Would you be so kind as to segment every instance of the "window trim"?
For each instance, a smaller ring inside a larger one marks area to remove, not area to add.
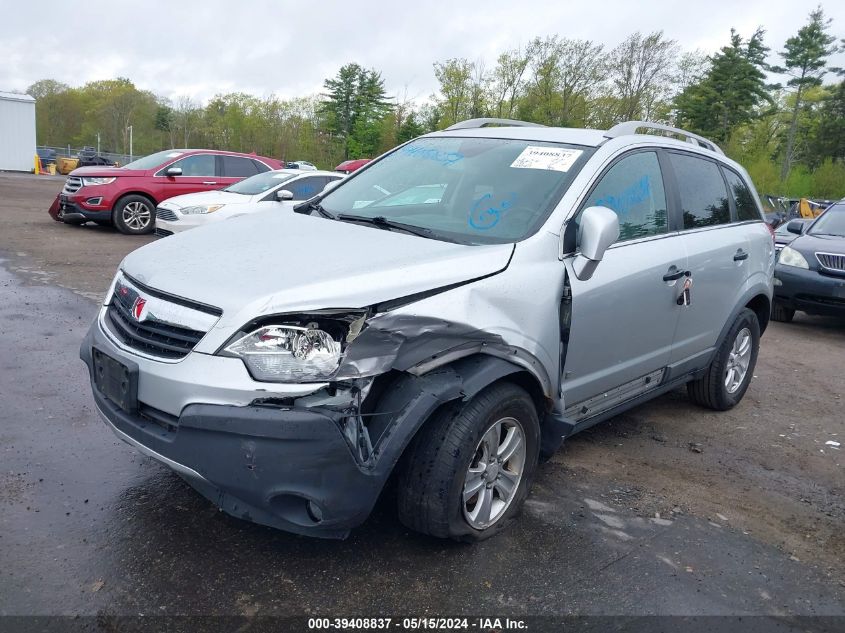
[[[676,197],[673,203],[675,210],[675,216],[678,223],[677,230],[681,233],[686,233],[709,230],[714,230],[732,226],[736,224],[734,205],[732,199],[733,197],[724,174],[721,168],[723,163],[715,158],[694,152],[690,152],[674,148],[661,148],[666,154],[666,162],[670,172],[674,185],[674,194]],[[726,223],[688,228],[685,228],[683,224],[683,214],[680,196],[680,190],[676,173],[670,159],[669,154],[676,154],[693,157],[714,164],[719,172],[725,191],[729,207],[730,221]]]

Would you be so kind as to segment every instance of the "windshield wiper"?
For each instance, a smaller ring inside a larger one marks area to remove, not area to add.
[[[337,220],[338,216],[325,209],[320,202],[315,200],[298,205],[293,210],[297,213],[306,214],[310,215],[312,211],[316,211],[325,217],[330,219]]]
[[[431,229],[420,227],[391,220],[383,216],[368,217],[349,214],[340,214],[335,218],[342,221],[348,221],[366,223],[374,225],[387,230],[396,229],[425,238],[436,239],[444,239],[440,237],[435,238]]]

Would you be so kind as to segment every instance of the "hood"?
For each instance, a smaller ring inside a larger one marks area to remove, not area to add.
[[[252,201],[253,196],[217,190],[207,191],[181,195],[169,198],[159,206],[174,208],[181,208],[203,204],[230,204],[247,203]]]
[[[226,319],[235,317],[249,319],[266,314],[334,308],[360,308],[502,271],[506,268],[514,249],[513,244],[472,246],[444,242],[377,228],[275,209],[223,221],[158,240],[131,253],[124,260],[122,268],[128,275],[154,289],[221,308]]]
[[[73,176],[100,177],[114,177],[143,176],[148,172],[141,170],[130,170],[118,167],[100,166],[89,166],[75,169],[71,171],[69,175]]]
[[[795,249],[806,255],[812,255],[816,252],[822,252],[845,255],[845,237],[835,236],[805,234],[797,237],[789,244],[791,248]]]

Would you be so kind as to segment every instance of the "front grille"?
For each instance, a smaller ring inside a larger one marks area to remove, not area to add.
[[[157,207],[156,210],[156,218],[167,221],[178,221],[178,218],[174,212],[168,209]]]
[[[107,311],[108,320],[111,325],[113,333],[127,346],[152,355],[164,358],[173,359],[181,358],[187,355],[204,336],[204,332],[171,325],[157,321],[137,321],[132,315],[132,306],[127,304],[126,299],[119,292],[115,292]]]
[[[82,179],[78,177],[69,176],[66,181],[66,182],[62,191],[63,194],[73,194],[77,192],[82,186]]]
[[[818,252],[815,255],[821,266],[826,269],[841,272],[845,272],[845,255],[841,254],[822,253]]]
[[[173,235],[173,231],[171,231],[157,227],[155,230],[155,235],[159,237],[164,237],[168,236]]]

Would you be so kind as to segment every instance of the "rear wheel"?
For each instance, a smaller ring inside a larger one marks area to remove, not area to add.
[[[795,312],[796,311],[780,303],[776,302],[773,305],[771,317],[774,321],[789,323],[793,320]]]
[[[148,198],[138,195],[129,195],[120,199],[116,205],[113,214],[114,225],[124,234],[142,234],[149,233],[153,230],[155,209],[154,205]]]
[[[760,330],[756,314],[751,310],[746,308],[739,313],[703,377],[687,384],[688,394],[692,401],[702,406],[716,410],[727,410],[737,405],[744,395],[750,383],[756,363],[759,348]]]
[[[539,423],[534,403],[523,389],[511,383],[500,383],[483,390],[468,403],[444,408],[422,429],[410,447],[399,482],[399,517],[407,527],[434,536],[470,541],[483,540],[501,531],[520,510],[526,498],[537,468],[539,451]]]

